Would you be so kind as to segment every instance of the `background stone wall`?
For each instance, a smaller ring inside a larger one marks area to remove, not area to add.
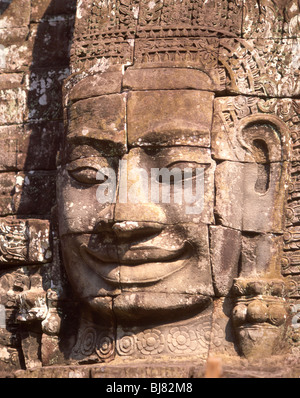
[[[28,300],[20,319],[26,320],[31,317],[28,312],[29,307],[40,309],[35,311],[33,319],[44,318],[40,311],[46,303],[46,290],[61,287],[62,280],[59,261],[53,261],[55,256],[56,238],[50,229],[51,210],[55,202],[56,157],[63,132],[61,87],[63,81],[69,74],[69,52],[74,22],[75,0],[0,0],[0,7],[0,248],[0,302],[6,311],[6,321],[0,332],[0,372],[41,363],[40,345],[42,337],[40,326],[34,322],[19,333],[20,325],[16,320],[20,293],[29,291],[34,292],[28,308]],[[23,351],[24,345],[31,349]]]

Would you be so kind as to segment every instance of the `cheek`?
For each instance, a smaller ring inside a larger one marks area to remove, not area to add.
[[[196,182],[193,182],[192,187],[185,190],[183,185],[182,192],[180,195],[182,199],[182,203],[176,203],[173,199],[168,203],[163,203],[160,205],[163,209],[170,223],[174,224],[178,222],[187,223],[197,223],[212,224],[214,221],[214,169],[206,175],[203,183],[198,182],[198,186],[196,186]]]
[[[58,196],[59,222],[60,234],[84,232],[88,233],[93,231],[102,213],[104,218],[105,217],[104,213],[110,213],[111,205],[98,203],[96,195],[97,189],[97,184],[83,189],[73,187],[69,184],[66,184],[60,187]]]

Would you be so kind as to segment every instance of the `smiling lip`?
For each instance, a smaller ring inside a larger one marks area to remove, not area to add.
[[[181,247],[174,249],[166,249],[150,246],[152,247],[144,246],[138,247],[132,246],[127,251],[121,244],[114,252],[107,255],[101,251],[95,251],[89,248],[85,244],[81,245],[80,250],[81,255],[88,267],[103,279],[112,284],[138,284],[155,282],[165,278],[184,267],[187,260],[190,256],[185,243]]]

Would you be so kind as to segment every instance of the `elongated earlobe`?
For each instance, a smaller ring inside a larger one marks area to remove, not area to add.
[[[253,142],[254,153],[254,157],[256,161],[258,168],[257,176],[257,180],[255,184],[255,191],[258,193],[263,194],[267,192],[269,188],[270,182],[270,174],[269,153],[268,146],[264,140],[256,139]]]

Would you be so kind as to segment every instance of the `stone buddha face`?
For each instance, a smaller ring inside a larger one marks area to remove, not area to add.
[[[62,164],[58,180],[59,226],[64,262],[68,277],[79,299],[97,314],[115,317],[119,322],[164,320],[191,317],[199,313],[209,306],[215,293],[213,282],[209,243],[210,227],[214,224],[215,186],[216,163],[211,156],[211,137],[214,97],[212,81],[206,73],[194,70],[168,70],[167,74],[153,70],[127,70],[123,77],[120,72],[108,72],[91,76],[79,82],[68,92],[67,127]],[[238,253],[230,267],[236,270],[239,256],[239,239],[234,240],[235,249],[231,236],[231,251]],[[191,90],[190,78],[196,83]]]

